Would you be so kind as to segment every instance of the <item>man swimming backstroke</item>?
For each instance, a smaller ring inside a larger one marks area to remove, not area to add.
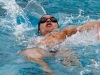
[[[59,52],[58,48],[55,48],[53,51],[52,48],[55,44],[62,42],[65,38],[66,40],[68,36],[69,37],[74,34],[78,32],[89,31],[92,29],[94,29],[94,30],[97,35],[97,39],[100,40],[99,32],[100,26],[100,20],[99,20],[92,22],[88,22],[81,26],[70,26],[66,28],[65,28],[61,31],[57,31],[58,29],[58,22],[56,18],[51,15],[47,14],[46,14],[42,16],[39,21],[38,26],[38,31],[43,37],[40,41],[36,46],[36,47],[31,48],[24,50],[23,50],[18,53],[26,57],[31,60],[40,64],[41,64],[43,70],[47,72],[48,74],[53,75],[54,75],[51,70],[47,64],[43,59],[45,57],[53,57],[51,56],[58,57],[63,56],[67,58],[67,60],[71,60],[70,61],[66,61],[65,60],[64,65],[69,66],[70,66],[72,62],[76,62],[77,64],[81,66],[81,64],[77,58],[78,57],[74,56],[72,58],[71,54],[72,56],[72,51],[70,50],[69,49],[62,52]],[[43,47],[44,46],[46,47]]]

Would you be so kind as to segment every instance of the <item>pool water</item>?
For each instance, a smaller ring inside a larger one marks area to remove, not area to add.
[[[36,38],[40,36],[37,31],[37,24],[39,19],[42,15],[46,13],[51,14],[57,18],[59,22],[59,28],[62,29],[65,27],[72,25],[78,25],[76,26],[82,25],[86,22],[90,21],[94,21],[100,18],[100,1],[98,0],[53,0],[8,0],[0,0],[0,75],[47,75],[47,73],[41,69],[41,65],[38,64],[33,61],[29,61],[27,60],[22,56],[17,54],[17,52],[26,48],[32,47],[36,44],[37,40]],[[62,64],[59,60],[61,58],[45,58],[45,60],[48,64],[52,70],[56,75],[100,75],[100,41],[96,39],[96,35],[93,30],[89,32],[77,33],[76,34],[72,36],[67,38],[61,45],[61,48],[70,48],[74,53],[82,64],[82,67],[76,66],[69,66],[67,67]],[[30,39],[31,40],[33,39],[34,42],[30,43]]]

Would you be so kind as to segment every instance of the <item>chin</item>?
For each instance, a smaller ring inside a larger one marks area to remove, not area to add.
[[[54,28],[51,28],[47,30],[51,31],[54,31],[56,29]]]
[[[48,30],[48,32],[52,32],[54,30]]]

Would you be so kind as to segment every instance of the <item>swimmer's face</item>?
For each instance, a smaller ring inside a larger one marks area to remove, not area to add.
[[[57,29],[58,29],[58,24],[56,18],[50,15],[45,15],[40,19],[39,24],[40,22],[40,28],[39,33],[44,36],[45,35]]]

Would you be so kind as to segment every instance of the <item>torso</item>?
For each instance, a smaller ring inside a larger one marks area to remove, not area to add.
[[[49,35],[49,34],[45,36],[44,37],[38,44],[39,45],[52,45],[56,43],[60,42],[66,38],[66,35],[64,33],[60,32],[55,32],[53,33]]]

